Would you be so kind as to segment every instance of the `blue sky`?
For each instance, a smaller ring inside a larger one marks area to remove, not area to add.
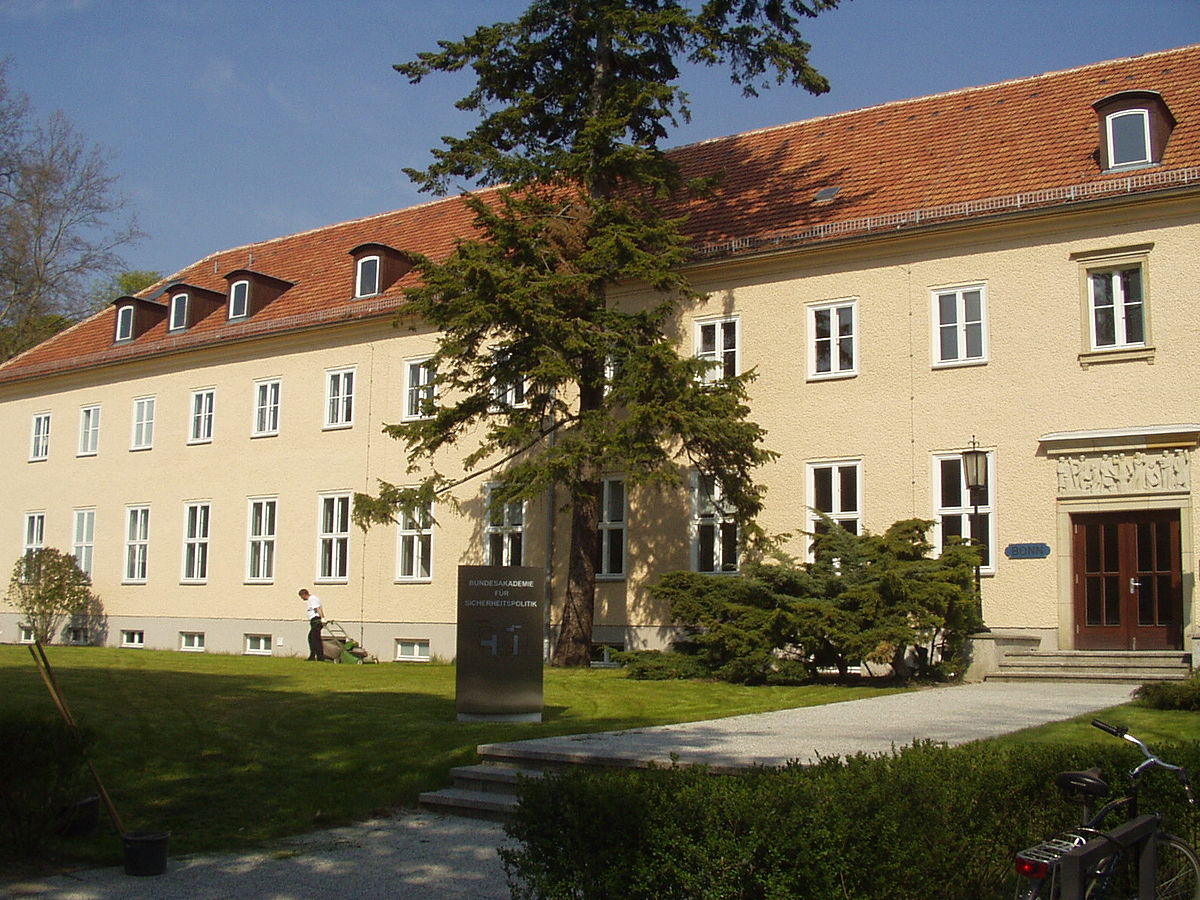
[[[513,18],[527,5],[517,0],[454,0],[438,3],[365,0],[0,0],[0,56],[10,59],[9,85],[28,94],[38,113],[62,110],[89,140],[104,146],[147,239],[124,254],[129,268],[172,273],[212,251],[424,202],[401,170],[425,165],[442,134],[462,134],[473,123],[452,108],[470,84],[464,77],[440,76],[413,87],[390,67],[445,38],[457,38],[478,25]],[[897,100],[1200,42],[1200,0],[843,0],[843,7],[804,24],[812,61],[832,82],[831,93],[815,98],[793,88],[778,88],[744,100],[718,70],[689,72],[683,82],[693,98],[693,122],[675,132],[671,145]]]

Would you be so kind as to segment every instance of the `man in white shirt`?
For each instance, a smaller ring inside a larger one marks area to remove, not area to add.
[[[308,638],[310,653],[308,657],[309,661],[325,661],[321,635],[322,621],[324,614],[320,599],[306,589],[299,589],[299,596],[307,605],[307,616],[310,626]]]

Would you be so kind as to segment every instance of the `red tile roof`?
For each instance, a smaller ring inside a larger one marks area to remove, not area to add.
[[[671,152],[688,175],[724,173],[711,196],[677,202],[674,211],[688,214],[686,228],[700,256],[719,256],[1022,209],[1066,204],[1103,196],[1200,185],[1200,44],[1187,47],[852,111],[685,146]],[[230,341],[394,313],[414,276],[408,274],[379,297],[354,300],[352,249],[368,241],[442,257],[470,230],[471,215],[457,197],[214,253],[179,272],[146,294],[178,282],[227,293],[226,273],[249,268],[294,284],[249,320],[229,322],[222,307],[182,334],[168,334],[165,320],[129,344],[113,345],[114,309],[110,307],[0,367],[0,382],[30,378],[80,366],[101,365]],[[1100,132],[1093,102],[1123,90],[1158,91],[1177,121],[1160,165],[1121,173],[1102,173],[1096,158]],[[832,202],[814,202],[819,190],[840,188]]]

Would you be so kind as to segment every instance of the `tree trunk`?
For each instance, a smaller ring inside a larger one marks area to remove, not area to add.
[[[590,480],[579,484],[572,499],[568,578],[561,626],[552,661],[557,666],[586,667],[590,664],[595,595],[595,578],[600,549],[599,538],[599,523],[602,483],[598,480]]]

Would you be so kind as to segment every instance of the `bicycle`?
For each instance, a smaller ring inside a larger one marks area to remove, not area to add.
[[[1097,768],[1059,773],[1055,782],[1068,801],[1082,806],[1081,826],[1019,852],[1015,858],[1016,873],[1021,877],[1016,896],[1022,900],[1200,900],[1200,857],[1186,841],[1162,830],[1160,814],[1143,815],[1139,813],[1138,798],[1141,779],[1153,768],[1172,773],[1180,781],[1190,808],[1195,809],[1195,799],[1185,769],[1162,760],[1126,729],[1094,719],[1091,724],[1104,732],[1138,746],[1145,758],[1130,771],[1128,795],[1106,802],[1093,815],[1090,808],[1110,793]],[[1121,820],[1111,827],[1110,820]]]

